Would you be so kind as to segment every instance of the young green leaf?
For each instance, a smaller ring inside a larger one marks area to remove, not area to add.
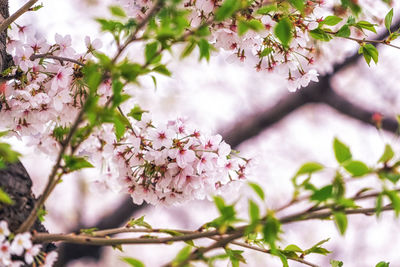
[[[393,15],[393,7],[387,14],[385,17],[385,26],[388,31],[391,32],[390,28],[392,23]]]
[[[272,214],[268,214],[266,217],[265,222],[263,229],[263,238],[268,245],[269,243],[270,248],[274,250],[276,247],[275,243],[277,240],[280,232],[281,224],[279,220],[274,216]]]
[[[342,163],[352,158],[352,155],[349,148],[337,138],[335,138],[333,144],[335,156],[338,162],[338,163]]]
[[[264,29],[264,26],[259,20],[253,19],[249,20],[240,20],[238,24],[238,32],[239,36],[241,36],[249,30],[258,31]]]
[[[394,190],[393,191],[385,190],[383,193],[388,196],[391,202],[393,208],[395,212],[396,217],[398,217],[400,214],[400,198],[398,192]]]
[[[260,8],[256,11],[257,14],[266,15],[270,13],[271,12],[277,11],[278,9],[277,5],[275,4],[270,4],[272,5],[267,5]]]
[[[258,205],[253,201],[250,198],[249,203],[249,215],[251,222],[251,223],[255,223],[259,220],[260,216],[260,213]]]
[[[363,29],[365,29],[373,32],[376,33],[375,25],[367,21],[360,21],[355,24],[356,27],[362,30]]]
[[[121,260],[129,264],[130,266],[135,267],[145,267],[145,265],[140,261],[136,259],[129,257],[124,257],[122,258],[121,259]]]
[[[13,205],[14,203],[13,201],[6,192],[1,189],[3,188],[0,188],[0,202],[8,205]]]
[[[339,261],[331,259],[330,261],[331,267],[341,267],[343,266],[343,262],[341,261]]]
[[[360,161],[348,161],[344,163],[343,166],[353,177],[360,177],[365,175],[369,173],[370,171],[370,170],[366,164]]]
[[[265,195],[263,189],[257,184],[252,182],[248,182],[248,184],[255,192],[262,200],[265,200]]]
[[[202,40],[201,38],[197,44],[199,48],[200,52],[199,60],[202,60],[200,59],[205,58],[208,62],[210,58],[210,51],[212,46],[209,43],[206,39],[202,38]]]
[[[157,42],[151,42],[153,43],[148,43],[145,48],[145,56],[146,62],[147,64],[152,62],[156,57],[156,55],[158,51],[159,43]]]
[[[375,267],[389,267],[389,262],[388,262],[380,261],[382,262],[377,263]]]
[[[310,36],[315,39],[318,40],[329,42],[332,38],[332,36],[331,36],[322,29],[318,28],[309,32]]]
[[[71,172],[85,168],[93,168],[94,166],[83,157],[80,157],[68,155],[64,155],[63,157],[65,162],[65,166],[67,170],[67,172]]]
[[[334,215],[334,220],[337,227],[341,235],[345,235],[344,234],[346,231],[348,223],[346,214],[342,212],[336,212],[332,215]]]
[[[173,266],[178,265],[179,265],[185,261],[190,255],[192,248],[191,246],[187,246],[185,247],[179,251],[177,255],[174,259],[172,263],[173,263]]]
[[[327,185],[316,191],[311,195],[310,199],[314,201],[321,202],[325,201],[331,198],[332,198],[332,193],[333,185]]]
[[[376,47],[371,44],[367,44],[365,45],[360,47],[361,51],[363,54],[366,61],[369,66],[372,58],[376,65],[378,62],[378,58],[379,54],[377,49],[376,48]],[[360,50],[359,51],[360,53]]]
[[[293,7],[294,7],[301,12],[303,12],[304,8],[304,1],[302,0],[289,0],[289,1]]]
[[[274,31],[275,36],[278,38],[284,47],[289,47],[290,42],[292,38],[292,30],[293,26],[289,18],[287,17],[283,17],[276,25]]]
[[[330,16],[328,16],[320,23],[323,24],[330,26],[333,26],[337,24],[341,21],[342,21],[342,18],[338,17],[334,15]]]
[[[135,104],[134,108],[132,108],[130,112],[127,115],[133,118],[138,121],[140,121],[143,113],[148,112],[146,111],[141,109],[141,107],[139,105]]]
[[[320,171],[324,169],[324,166],[316,162],[309,162],[304,164],[299,168],[299,169],[296,174],[295,177],[305,174],[309,174]]]
[[[382,162],[385,163],[392,159],[394,155],[394,151],[393,150],[389,144],[387,144],[386,143],[384,152],[383,154],[378,161],[378,162]]]
[[[343,25],[335,35],[339,37],[345,37],[345,38],[350,36],[351,32],[349,26],[347,25]]]
[[[290,251],[303,253],[303,250],[296,245],[295,244],[291,244],[289,245],[286,247],[285,247],[284,251]]]
[[[232,0],[225,0],[220,7],[220,8],[217,9],[215,13],[215,19],[217,22],[222,21],[226,19],[232,15],[236,11],[240,8],[240,2],[242,1]]]
[[[117,6],[113,5],[115,6],[111,6],[109,7],[111,14],[112,12],[112,15],[119,17],[125,18],[126,17],[126,13],[125,12],[120,6]]]

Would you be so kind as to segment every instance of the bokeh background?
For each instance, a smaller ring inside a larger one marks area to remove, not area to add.
[[[333,65],[338,66],[334,72],[321,72],[320,82],[290,94],[282,85],[283,78],[264,72],[256,72],[253,68],[227,62],[228,53],[224,52],[213,55],[209,62],[198,62],[196,53],[181,62],[171,57],[166,61],[173,72],[172,78],[158,77],[158,84],[156,89],[150,77],[141,80],[141,87],[130,88],[136,102],[151,113],[159,122],[183,116],[203,130],[221,134],[246,157],[253,158],[255,162],[249,179],[263,185],[268,200],[262,204],[263,209],[280,207],[289,201],[293,192],[290,180],[300,165],[307,161],[317,161],[328,167],[325,171],[315,176],[314,182],[322,184],[332,179],[336,165],[332,147],[333,138],[337,137],[350,146],[355,158],[374,166],[383,151],[385,143],[389,143],[398,153],[400,143],[393,127],[381,131],[372,124],[371,114],[380,113],[389,121],[393,121],[396,114],[400,114],[400,50],[384,46],[379,46],[380,59],[378,65],[369,67],[362,58],[347,58],[357,54],[357,48],[353,42],[340,40],[328,45],[325,52],[326,58],[320,61],[320,69],[329,70]],[[46,204],[48,212],[45,223],[50,232],[66,232],[113,221],[118,224],[119,217],[126,218],[143,216],[153,227],[195,229],[216,216],[217,212],[210,201],[194,201],[178,206],[148,206],[136,208],[127,204],[126,196],[105,190],[95,182],[99,178],[95,172],[83,172],[77,175],[69,176],[56,189]],[[345,236],[340,236],[332,222],[314,221],[285,225],[283,245],[294,243],[306,249],[322,239],[331,238],[326,247],[334,252],[327,257],[311,255],[308,260],[322,266],[329,266],[329,259],[343,260],[345,265],[358,267],[371,266],[382,260],[391,262],[391,266],[400,266],[400,221],[389,211],[378,220],[373,216],[349,216],[349,227]],[[23,16],[17,23],[33,25],[39,33],[54,41],[55,33],[72,35],[74,49],[84,51],[84,36],[103,39],[103,52],[112,47],[108,37],[100,33],[95,17],[108,16],[107,6],[114,1],[88,0],[51,1],[44,0],[42,9]],[[108,248],[100,252],[82,248],[75,250],[70,247],[59,250],[66,255],[60,266],[125,266],[119,257],[128,256],[140,259],[148,266],[160,266],[172,259],[182,244],[164,245],[124,246],[122,252]],[[34,182],[34,193],[40,194],[52,165],[50,160],[16,140],[14,144],[24,155],[22,161]],[[226,197],[228,202],[238,201],[237,207],[240,214],[247,216],[247,197],[256,198],[248,187],[244,186]],[[247,266],[281,266],[278,259],[258,252],[246,251]],[[361,186],[377,187],[378,183],[373,178],[352,182],[353,193]],[[10,12],[15,10],[26,1],[15,0],[10,2]],[[380,6],[372,11],[383,17],[390,8]],[[400,13],[398,1],[394,1],[395,14]],[[303,266],[291,261],[290,266]],[[228,262],[220,262],[220,266],[227,266]],[[377,1],[363,1],[370,4]]]

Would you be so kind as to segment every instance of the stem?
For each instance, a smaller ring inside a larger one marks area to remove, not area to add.
[[[117,54],[116,54],[110,64],[114,64],[118,59],[121,54],[127,47],[127,46],[139,38],[137,36],[138,33],[161,8],[164,1],[162,0],[157,0],[154,5],[149,11],[146,16],[137,26],[135,30],[129,39],[118,49]]]
[[[208,232],[197,232],[186,234],[179,236],[166,237],[154,238],[120,238],[98,237],[94,237],[86,235],[66,234],[58,234],[36,233],[33,234],[32,239],[33,242],[45,243],[62,241],[70,243],[91,245],[108,246],[127,244],[167,244],[171,242],[182,241],[194,240],[198,239],[221,235],[216,231],[210,231]],[[147,232],[146,230],[143,232]],[[143,231],[144,229],[140,230]]]
[[[82,120],[85,110],[86,109],[82,108],[79,113],[73,124],[67,137],[61,144],[61,148],[58,154],[56,162],[53,167],[46,186],[42,194],[36,203],[32,211],[28,217],[23,223],[17,230],[16,233],[26,232],[31,228],[35,221],[37,216],[37,212],[43,207],[44,203],[54,188],[55,184],[56,184],[58,179],[56,179],[57,173],[61,166],[62,158],[71,140],[73,135],[77,129]]]
[[[74,59],[69,58],[65,57],[53,56],[55,55],[47,54],[34,54],[30,56],[30,60],[33,61],[36,59],[43,58],[47,58],[57,60],[63,65],[63,62],[66,61],[74,63],[81,66],[85,66],[85,64]]]
[[[38,0],[31,0],[26,3],[18,10],[13,14],[1,22],[0,27],[0,32],[2,32],[7,29],[7,27],[23,14],[29,10]]]
[[[380,40],[360,39],[352,37],[336,36],[335,34],[337,33],[333,32],[329,32],[325,31],[325,33],[333,35],[336,37],[338,37],[354,41],[358,43],[358,44],[367,43],[383,44],[397,49],[400,49],[400,46],[398,46],[391,44],[388,40],[384,39]]]

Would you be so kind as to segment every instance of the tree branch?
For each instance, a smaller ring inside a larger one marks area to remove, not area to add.
[[[18,10],[13,14],[1,22],[0,27],[0,32],[2,32],[7,29],[7,27],[23,14],[27,12],[38,0],[31,0],[26,3]]]

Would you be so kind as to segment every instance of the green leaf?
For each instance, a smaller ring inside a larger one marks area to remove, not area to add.
[[[352,155],[349,148],[343,143],[338,139],[336,137],[333,144],[335,156],[338,162],[338,163],[342,163],[352,158]]]
[[[129,257],[124,257],[122,258],[121,259],[121,260],[129,264],[130,266],[135,267],[145,267],[145,265],[140,261],[136,259]]]
[[[270,12],[277,11],[278,9],[277,5],[276,4],[272,4],[270,5],[264,6],[260,8],[256,11],[257,14],[266,15],[270,13]]]
[[[383,194],[381,193],[377,196],[375,206],[376,211],[376,215],[379,219],[380,214],[382,210],[383,198]]]
[[[141,226],[146,228],[148,229],[152,229],[151,225],[144,221],[144,216],[139,217],[141,218],[136,219],[132,219],[127,223],[127,227]]]
[[[226,0],[222,3],[221,7],[216,10],[215,15],[215,21],[219,22],[224,20],[228,18],[233,15],[235,11],[237,11],[240,7],[240,2],[242,1],[232,0]]]
[[[274,216],[272,214],[268,214],[266,217],[265,222],[263,229],[263,238],[266,243],[269,244],[270,248],[274,250],[276,247],[275,243],[277,240],[280,232],[281,224],[279,220]]]
[[[337,227],[341,235],[345,235],[344,234],[346,231],[348,223],[346,214],[342,212],[335,212],[333,213],[334,217],[334,220]]]
[[[311,195],[310,199],[314,201],[321,202],[325,201],[331,198],[332,198],[332,193],[333,185],[327,185],[316,191]]]
[[[115,116],[113,121],[114,125],[115,134],[118,142],[121,138],[122,138],[126,131],[126,126],[125,119],[121,116],[123,115],[118,115],[120,116]]]
[[[389,264],[391,263],[382,261],[378,263],[377,263],[375,267],[389,267]]]
[[[285,251],[290,251],[303,253],[303,250],[296,245],[295,244],[291,244],[287,246],[284,250]]]
[[[197,44],[199,48],[200,52],[199,60],[202,60],[200,59],[205,58],[208,62],[210,58],[210,54],[211,46],[207,40],[203,38],[202,39],[201,38]]]
[[[152,62],[156,57],[158,51],[159,43],[157,42],[151,42],[153,43],[148,43],[145,48],[145,56],[146,62],[147,64]]]
[[[341,267],[343,266],[343,262],[341,261],[339,261],[331,259],[330,261],[331,267]]]
[[[263,30],[264,28],[264,26],[259,20],[253,19],[249,20],[239,20],[238,27],[238,32],[239,36],[241,36],[249,30],[258,31]]]
[[[385,26],[388,31],[391,32],[390,28],[392,23],[393,15],[393,7],[387,14],[385,17]]]
[[[324,166],[316,162],[309,162],[304,164],[299,168],[299,169],[296,174],[295,177],[305,174],[309,174],[320,171],[324,169]]]
[[[109,9],[112,14],[113,15],[119,17],[125,18],[126,16],[126,14],[124,10],[119,6],[113,5],[114,6],[110,6]]]
[[[304,255],[307,255],[313,253],[319,254],[326,255],[332,252],[320,246],[323,244],[329,241],[330,240],[329,238],[324,240],[323,240],[319,242],[312,247],[304,251]]]
[[[41,208],[37,211],[37,215],[38,219],[40,222],[44,222],[45,220],[45,218],[43,218],[47,215],[47,211],[43,208]]]
[[[193,51],[196,46],[196,42],[193,40],[192,40],[188,42],[186,46],[183,50],[180,57],[182,59],[190,55]]]
[[[365,29],[373,32],[376,33],[375,25],[367,21],[360,21],[356,23],[355,26],[360,29]]]
[[[276,249],[272,249],[271,252],[272,255],[275,255],[279,257],[281,261],[282,265],[282,267],[289,267],[288,261],[286,255],[281,251]]]
[[[370,171],[370,170],[366,164],[360,161],[348,161],[344,163],[343,166],[353,177],[358,177],[363,176],[369,173]]]
[[[10,144],[6,143],[0,143],[0,162],[1,162],[5,165],[3,166],[4,168],[6,163],[11,163],[16,162],[21,154],[13,150]]]
[[[345,37],[345,38],[350,36],[351,32],[349,26],[347,25],[343,25],[335,35],[339,37]]]
[[[41,4],[33,6],[33,7],[28,10],[32,11],[37,11],[45,6],[41,3]]]
[[[292,38],[292,30],[293,26],[289,18],[288,17],[284,17],[277,23],[274,29],[274,33],[275,35],[280,41],[285,48],[289,47],[290,42]]]
[[[68,172],[70,172],[78,170],[85,168],[93,168],[94,166],[83,157],[72,156],[68,155],[64,155],[63,157],[65,162],[65,167],[66,167]]]
[[[252,224],[257,222],[258,221],[260,217],[260,213],[258,205],[253,201],[250,198],[249,203],[249,216]]]
[[[315,39],[317,40],[326,41],[326,42],[331,40],[332,38],[332,36],[331,36],[322,29],[318,28],[309,32],[310,36]]]
[[[232,264],[232,267],[239,267],[239,262],[241,262],[246,263],[245,259],[242,255],[243,251],[239,250],[234,250],[227,248],[225,248],[226,253],[229,257],[230,260]]]
[[[185,261],[190,255],[192,248],[191,246],[186,246],[178,252],[177,256],[174,259],[172,263],[174,267],[175,266],[179,265]]]
[[[396,217],[398,217],[400,214],[400,198],[397,191],[393,191],[385,190],[383,193],[388,196],[391,202],[393,208],[395,212]]]
[[[293,7],[294,7],[301,12],[303,12],[304,8],[304,1],[302,0],[289,0],[289,1]]]
[[[139,105],[135,104],[134,108],[132,108],[130,112],[127,115],[133,118],[138,121],[140,121],[143,113],[148,112],[146,111],[141,109],[141,107]]]
[[[87,235],[93,235],[94,232],[98,230],[98,229],[97,227],[93,227],[93,228],[84,229],[80,229],[80,233],[86,234]]]
[[[375,46],[374,46],[371,44],[367,44],[359,48],[362,48],[362,52],[366,61],[369,66],[370,64],[371,59],[373,59],[376,65],[378,62],[378,55],[379,57],[378,51]]]
[[[342,21],[342,18],[332,15],[333,16],[328,16],[320,23],[323,24],[330,26],[333,26],[337,24],[341,21]]]
[[[357,4],[357,1],[351,0],[341,0],[342,6],[346,8],[350,8],[352,12],[356,15],[357,15],[362,11],[361,7]]]
[[[170,71],[169,71],[165,65],[162,64],[157,66],[152,70],[154,71],[169,77],[172,75]]]
[[[255,192],[262,200],[265,200],[265,195],[263,190],[262,187],[257,184],[253,182],[248,182],[248,184]]]
[[[383,154],[378,161],[379,162],[387,163],[388,161],[392,159],[394,155],[394,151],[393,150],[389,144],[387,144],[386,143],[384,152]]]
[[[8,205],[13,205],[14,203],[13,201],[6,192],[1,189],[3,188],[0,188],[0,202]]]

